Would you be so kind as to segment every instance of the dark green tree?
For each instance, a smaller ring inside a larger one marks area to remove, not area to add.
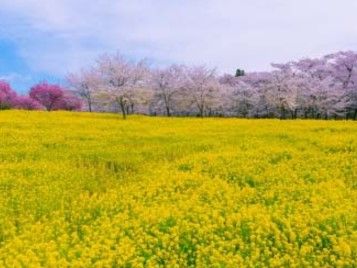
[[[235,75],[235,77],[244,76],[245,75],[245,71],[241,69],[237,69]]]

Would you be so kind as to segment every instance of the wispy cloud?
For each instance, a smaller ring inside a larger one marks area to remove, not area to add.
[[[30,75],[23,75],[16,73],[7,73],[9,74],[4,74],[0,75],[0,80],[5,80],[11,82],[15,80],[29,81],[33,80],[32,79]]]

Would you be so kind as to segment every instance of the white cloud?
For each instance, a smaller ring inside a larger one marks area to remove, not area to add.
[[[32,80],[32,77],[29,75],[24,75],[16,73],[7,73],[9,74],[4,74],[0,75],[0,80],[4,80],[9,82],[18,81],[18,80],[27,82]]]
[[[2,74],[0,76],[0,80],[4,80],[10,83],[15,90],[19,93],[22,94],[26,92],[30,86],[36,82],[33,77],[29,74],[23,74],[11,72],[10,73]]]
[[[98,1],[70,0],[1,0],[0,12],[6,15],[3,23],[5,30],[0,30],[0,34],[14,40],[18,44],[21,54],[35,71],[50,72],[62,75],[68,71],[76,70],[94,60],[97,54],[118,50],[132,57],[147,57],[158,63],[180,62],[198,64],[207,63],[224,71],[233,71],[237,66],[252,70],[263,70],[269,68],[270,62],[278,62],[308,56],[317,56],[337,50],[355,48],[357,40],[356,16],[357,4],[356,0],[277,0],[265,1],[261,0],[243,1],[224,0],[220,1],[210,0],[139,1],[107,0]]]

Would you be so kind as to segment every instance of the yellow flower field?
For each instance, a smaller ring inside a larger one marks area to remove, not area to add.
[[[198,118],[162,118],[133,116],[123,121],[119,115],[89,113],[1,111],[0,119],[0,267],[282,267],[357,267],[357,122],[331,121],[295,121]]]

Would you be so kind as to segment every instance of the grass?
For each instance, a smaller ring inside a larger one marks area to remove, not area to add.
[[[333,121],[295,121],[201,118],[169,118],[132,116],[125,120],[112,114],[53,112],[1,111],[0,119],[0,267],[7,267],[161,267],[311,267],[356,267],[357,254],[357,122]]]

